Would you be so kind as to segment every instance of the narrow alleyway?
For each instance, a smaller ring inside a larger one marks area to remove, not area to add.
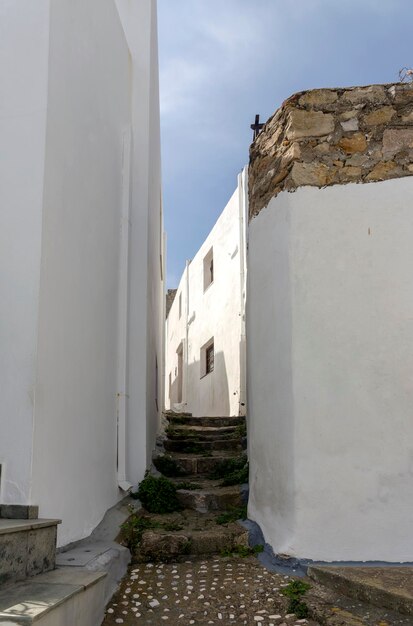
[[[163,514],[145,514],[139,541],[134,547],[134,562],[117,595],[108,607],[105,625],[138,623],[157,625],[162,623],[179,624],[262,624],[269,625],[314,623],[287,613],[287,599],[281,592],[288,584],[289,578],[269,572],[260,565],[248,544],[248,533],[236,520],[246,516],[248,466],[246,454],[246,430],[244,418],[210,417],[198,418],[183,414],[179,415],[168,414],[169,426],[164,444],[165,454],[154,459],[154,465],[175,485],[182,510]]]
[[[237,557],[217,557],[206,560],[186,561],[182,563],[155,563],[139,564],[132,567],[122,585],[119,593],[108,606],[107,616],[103,626],[140,624],[157,626],[161,624],[205,625],[220,624],[246,625],[261,624],[266,626],[297,625],[302,624],[313,625],[318,622],[305,619],[300,620],[293,615],[287,613],[287,599],[281,593],[282,588],[287,586],[289,578],[266,571],[254,557],[243,558]]]
[[[160,476],[146,479],[148,493],[139,493],[145,507],[134,514],[122,529],[122,540],[132,550],[132,563],[118,591],[107,607],[103,626],[142,624],[156,626],[163,624],[202,625],[289,626],[325,624],[331,626],[409,626],[409,618],[350,599],[311,580],[298,579],[267,570],[256,558],[263,546],[252,548],[248,545],[248,533],[238,520],[246,518],[246,507],[248,471],[245,419],[236,417],[193,417],[189,414],[169,414],[163,453],[156,455],[153,462]],[[306,590],[300,598],[301,610],[292,611],[290,589],[303,583]],[[167,512],[160,512],[159,505],[169,508]],[[165,498],[162,494],[164,488],[169,495]]]

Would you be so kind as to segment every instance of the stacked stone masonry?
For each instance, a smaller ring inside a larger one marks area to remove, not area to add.
[[[413,84],[392,84],[349,88],[319,89],[298,93],[287,99],[268,121],[250,149],[249,186],[249,218],[253,218],[281,191],[293,191],[299,187],[307,185],[321,187],[335,184],[366,183],[413,175]]]

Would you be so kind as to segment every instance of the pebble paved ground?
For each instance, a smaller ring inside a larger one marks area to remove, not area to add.
[[[293,615],[287,613],[287,599],[281,593],[281,589],[287,585],[291,578],[270,572],[263,568],[255,558],[220,557],[207,560],[172,564],[141,564],[131,567],[121,586],[120,590],[108,605],[105,620],[102,626],[113,626],[118,623],[127,626],[135,624],[158,626],[162,624],[205,625],[292,626],[306,625],[313,626],[319,623],[309,619],[298,619]]]

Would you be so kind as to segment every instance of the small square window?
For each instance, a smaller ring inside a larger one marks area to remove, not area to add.
[[[204,258],[203,264],[204,282],[204,291],[213,283],[214,279],[214,266],[213,251],[212,247]]]

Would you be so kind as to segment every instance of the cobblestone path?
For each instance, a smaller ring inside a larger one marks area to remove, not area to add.
[[[263,568],[255,558],[222,557],[205,560],[172,564],[141,564],[131,567],[121,586],[120,590],[107,607],[106,617],[103,626],[111,626],[121,624],[128,626],[136,624],[158,626],[162,624],[181,625],[205,625],[294,626],[305,624],[312,626],[319,623],[312,620],[300,619],[287,613],[287,600],[281,593],[281,589],[287,585],[291,578],[270,572]]]

